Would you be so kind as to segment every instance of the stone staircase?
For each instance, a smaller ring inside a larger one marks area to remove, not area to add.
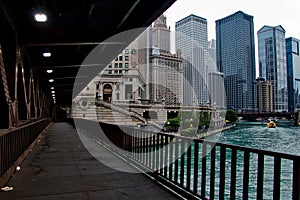
[[[132,117],[117,111],[103,106],[97,106],[96,109],[97,117],[97,121],[113,124],[122,125],[135,125],[139,123],[143,123],[141,121],[134,117]]]

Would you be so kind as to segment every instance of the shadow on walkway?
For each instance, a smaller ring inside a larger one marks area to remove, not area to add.
[[[53,123],[44,133],[42,139],[24,161],[21,166],[21,170],[16,173],[6,185],[13,187],[12,191],[5,192],[0,191],[0,200],[9,199],[36,200],[51,199],[55,200],[60,199],[69,199],[73,200],[82,199],[142,199],[153,199],[157,200],[162,199],[175,199],[175,197],[153,182],[140,173],[126,173],[115,170],[104,165],[92,156],[83,145],[75,129],[70,125],[66,123]],[[116,158],[111,152],[111,158]],[[129,165],[124,162],[123,165]]]

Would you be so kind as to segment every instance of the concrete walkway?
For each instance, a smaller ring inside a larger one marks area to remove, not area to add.
[[[6,192],[0,190],[0,200],[10,199],[35,200],[54,199],[52,200],[63,199],[80,200],[85,199],[144,199],[153,199],[157,200],[162,199],[177,199],[172,195],[142,174],[121,172],[106,166],[93,157],[86,149],[83,145],[75,129],[70,125],[66,123],[53,123],[44,134],[42,140],[35,146],[33,150],[21,165],[21,170],[14,174],[14,175],[6,185],[13,187],[13,190]],[[114,155],[110,153],[112,159],[118,159]],[[104,148],[103,150],[106,154],[108,153]],[[123,165],[129,165],[124,162]]]

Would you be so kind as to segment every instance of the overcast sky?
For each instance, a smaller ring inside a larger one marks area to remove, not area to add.
[[[178,0],[164,13],[167,17],[167,25],[170,26],[172,31],[175,31],[175,22],[191,14],[194,14],[207,19],[208,25],[208,39],[211,40],[216,38],[215,33],[215,21],[237,12],[239,10],[254,17],[254,28],[256,59],[256,63],[258,63],[257,50],[257,31],[265,25],[274,26],[280,25],[286,30],[286,37],[294,37],[300,40],[300,0],[226,0]],[[256,64],[256,74],[258,77],[258,64]],[[175,50],[173,44],[171,46],[173,51]]]
[[[300,0],[284,0],[286,1],[278,0],[211,0],[207,1],[203,0],[177,0],[165,13],[167,16],[167,20],[168,26],[171,26],[171,30],[175,31],[175,22],[191,14],[194,14],[207,19],[208,23],[208,40],[215,38],[215,21],[234,13],[240,10],[247,14],[254,16],[254,32],[256,38],[257,31],[264,25],[276,26],[281,24],[286,31],[286,38],[291,36],[300,39]]]

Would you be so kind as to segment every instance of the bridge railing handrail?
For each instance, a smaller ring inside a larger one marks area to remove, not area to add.
[[[29,123],[25,124],[21,126],[13,127],[9,129],[3,130],[0,132],[0,137],[1,137],[12,132],[18,131],[19,130],[33,125],[36,124],[40,123],[42,121],[47,120],[49,119],[39,119],[39,120]]]
[[[24,157],[24,153],[28,148],[36,139],[41,132],[53,121],[49,118],[45,118],[47,119],[42,119],[34,122],[22,125],[22,126],[10,129],[0,132],[0,186],[2,187],[8,180],[10,176],[14,171],[13,167],[20,158]]]
[[[188,198],[201,199],[216,199],[216,191],[218,194],[219,199],[236,199],[237,195],[236,188],[237,184],[242,186],[242,199],[248,199],[250,187],[249,182],[252,173],[256,174],[255,194],[257,199],[264,199],[264,184],[273,184],[272,191],[273,199],[280,199],[282,175],[281,164],[285,159],[291,162],[292,168],[288,172],[291,179],[291,199],[295,200],[299,200],[300,196],[300,156],[266,150],[221,143],[202,139],[197,139],[176,135],[139,129],[131,127],[112,125],[100,123],[100,126],[104,126],[105,134],[109,140],[113,142],[118,147],[122,149],[120,153],[140,164],[143,167],[151,171],[154,170],[154,176],[180,194]],[[264,177],[264,167],[268,165],[264,162],[266,157],[272,157],[273,162],[272,166],[267,166],[273,168],[273,179],[267,180]],[[242,179],[237,179],[238,167],[242,168]],[[215,189],[215,181],[219,182],[218,193]],[[225,173],[229,167],[230,176],[226,178]],[[256,171],[250,170],[250,165],[255,165]],[[175,145],[169,145],[172,140]],[[251,159],[255,155],[257,160]],[[118,148],[112,147],[115,152]],[[208,155],[209,152],[210,157],[200,155]],[[88,130],[88,132],[93,132],[93,130]],[[219,178],[215,175],[219,173]],[[219,168],[217,172],[217,164]]]

